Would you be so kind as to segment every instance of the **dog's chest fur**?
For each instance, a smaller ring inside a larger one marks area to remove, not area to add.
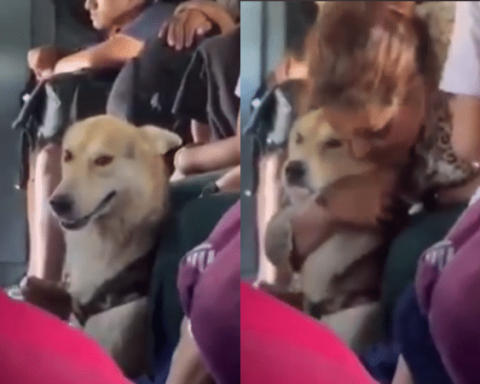
[[[375,233],[371,232],[349,230],[345,229],[336,233],[316,250],[311,254],[307,258],[301,269],[301,289],[309,301],[316,303],[346,293],[341,291],[339,284],[336,283],[338,277],[344,275],[345,279],[351,279],[353,286],[357,285],[356,290],[360,293],[363,289],[361,281],[355,281],[355,275],[353,274],[349,277],[345,275],[349,271],[349,267],[367,255],[375,249],[381,244],[381,236]]]
[[[65,272],[68,276],[68,290],[73,297],[83,303],[88,301],[99,286],[107,280],[115,276],[129,264],[146,254],[153,247],[153,240],[150,232],[144,228],[135,230],[135,237],[126,243],[118,227],[109,232],[100,231],[95,225],[91,225],[83,230],[76,232],[67,232],[65,238],[67,247]]]
[[[382,258],[377,256],[382,252],[381,246],[385,243],[384,237],[376,231],[350,229],[346,227],[338,230],[318,248],[302,260],[297,260],[295,255],[292,251],[292,231],[289,219],[296,207],[290,205],[285,207],[273,217],[268,226],[266,237],[266,251],[270,261],[279,268],[285,268],[287,262],[295,275],[290,288],[292,292],[301,292],[304,297],[304,310],[317,317],[337,312],[358,304],[375,300],[380,288],[380,276],[383,265]]]

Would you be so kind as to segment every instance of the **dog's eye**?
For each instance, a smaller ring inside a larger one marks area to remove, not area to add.
[[[67,149],[64,153],[63,161],[66,163],[67,162],[69,162],[73,160],[73,154],[68,150]]]
[[[105,155],[103,156],[101,156],[95,159],[94,164],[97,166],[105,166],[110,164],[113,160],[114,159],[113,156]]]
[[[295,137],[295,143],[298,144],[302,144],[304,140],[304,137],[299,133],[297,133]]]
[[[324,147],[327,149],[332,149],[341,147],[343,145],[342,141],[341,141],[337,139],[330,139],[324,143]]]

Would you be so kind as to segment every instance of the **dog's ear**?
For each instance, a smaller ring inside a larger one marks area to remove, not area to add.
[[[180,136],[175,133],[165,129],[154,126],[148,125],[140,128],[148,137],[155,145],[160,155],[164,155],[171,150],[177,148],[181,146],[183,141]]]

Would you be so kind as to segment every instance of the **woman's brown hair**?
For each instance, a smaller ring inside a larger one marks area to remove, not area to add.
[[[309,92],[307,109],[325,106],[333,106],[339,108],[361,108],[372,102],[382,105],[396,105],[404,102],[413,83],[421,76],[428,88],[435,89],[438,82],[438,67],[436,55],[429,35],[426,23],[413,15],[413,8],[410,14],[392,6],[392,2],[354,1],[331,1],[324,6],[318,21],[307,38],[306,43],[307,60],[309,68]],[[395,2],[399,3],[414,3],[412,2]]]

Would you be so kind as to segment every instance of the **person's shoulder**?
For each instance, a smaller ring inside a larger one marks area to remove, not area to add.
[[[222,34],[216,35],[209,37],[202,41],[198,47],[198,50],[204,52],[208,54],[220,54],[224,53],[224,50],[229,48],[236,47],[240,48],[240,28],[237,26],[226,34]]]
[[[178,4],[174,2],[170,2],[158,1],[150,5],[143,11],[142,15],[161,15],[166,12],[171,12],[173,15],[173,13],[175,9]]]
[[[120,33],[143,41],[146,41],[158,34],[162,25],[173,15],[176,5],[175,3],[158,1],[146,7],[134,20],[127,24],[121,29]]]
[[[452,117],[449,108],[449,101],[453,95],[442,91],[437,91],[433,97],[430,107],[423,137],[419,141],[416,146],[416,153],[419,158],[416,165],[415,175],[418,180],[419,189],[423,191],[432,188],[439,188],[460,185],[470,180],[478,174],[469,162],[464,161],[456,156],[451,140],[452,128]]]

